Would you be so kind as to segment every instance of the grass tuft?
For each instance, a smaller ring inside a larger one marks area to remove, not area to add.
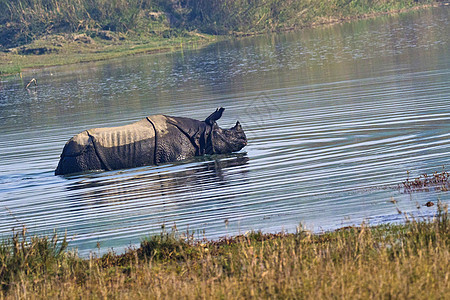
[[[22,280],[36,280],[41,276],[53,276],[57,274],[58,270],[57,266],[68,257],[66,251],[68,244],[66,234],[60,241],[56,232],[51,238],[34,236],[28,238],[26,232],[25,228],[20,232],[13,233],[11,238],[3,241],[0,245],[0,270],[1,286],[3,290],[8,290],[13,283]]]

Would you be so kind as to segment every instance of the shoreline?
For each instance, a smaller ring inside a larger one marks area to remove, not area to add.
[[[338,18],[332,17],[306,25],[296,26],[279,30],[252,32],[231,32],[226,35],[210,35],[193,32],[186,32],[184,37],[167,39],[148,36],[141,40],[131,39],[122,42],[117,39],[112,42],[101,40],[87,40],[81,41],[83,34],[73,35],[49,35],[29,45],[16,48],[9,52],[0,52],[0,78],[11,77],[31,70],[64,65],[71,65],[89,62],[95,62],[136,55],[148,55],[175,52],[185,48],[192,49],[203,47],[221,41],[236,38],[255,36],[266,34],[296,31],[324,26],[331,26],[359,20],[374,18],[387,15],[393,15],[442,6],[449,6],[449,2],[438,2],[430,4],[422,5],[409,8],[397,9],[384,12],[377,12]],[[45,54],[30,54],[24,55],[18,54],[19,48],[30,52],[43,50]],[[57,45],[56,49],[52,44]]]
[[[162,45],[155,46],[151,41],[140,46],[140,43],[129,43],[129,48],[125,48],[120,45],[108,45],[104,46],[108,50],[104,51],[97,51],[94,49],[83,49],[86,51],[74,51],[65,49],[60,53],[53,53],[38,55],[33,54],[25,55],[6,53],[0,53],[0,78],[4,78],[19,75],[24,72],[50,67],[69,65],[75,65],[83,63],[97,62],[109,60],[123,57],[139,55],[151,55],[155,54],[176,52],[182,49],[196,49],[211,44],[220,40],[217,36],[210,36],[204,35],[204,38],[198,39],[185,39],[163,40],[159,41]],[[73,48],[77,46],[69,44],[67,47]]]

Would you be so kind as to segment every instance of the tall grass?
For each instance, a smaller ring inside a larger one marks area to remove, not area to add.
[[[8,276],[2,275],[3,293],[0,298],[23,298],[31,295],[38,298],[58,298],[167,299],[217,299],[269,298],[310,299],[366,299],[370,298],[421,299],[443,299],[450,291],[450,227],[448,211],[440,206],[437,217],[427,221],[410,220],[405,225],[385,225],[372,228],[364,226],[348,228],[320,235],[315,235],[300,229],[294,234],[263,234],[258,232],[214,242],[197,242],[176,232],[164,233],[144,240],[140,248],[129,250],[124,255],[107,254],[100,258],[80,259],[63,251],[53,239],[35,239],[28,243],[17,241],[2,243],[0,254],[1,270],[11,270]]]
[[[10,283],[25,280],[33,280],[41,276],[55,276],[60,270],[61,261],[67,260],[66,251],[68,244],[66,236],[60,241],[56,233],[50,238],[33,236],[28,239],[26,233],[26,229],[20,232],[14,233],[11,239],[4,240],[0,245],[0,285],[2,289],[6,291],[10,288]]]
[[[122,32],[145,30],[152,30],[152,25],[165,21],[158,15],[150,14],[154,11],[158,11],[158,0],[116,0],[112,1],[106,0],[19,0],[15,1],[5,0],[0,0],[0,11],[4,12],[0,16],[0,37],[4,47],[10,47],[25,44],[43,35],[64,32],[70,33],[89,30],[106,30]]]
[[[4,49],[29,43],[37,38],[54,33],[69,33],[102,30],[130,33],[159,34],[157,29],[163,24],[168,27],[184,30],[197,30],[211,34],[252,33],[308,26],[318,23],[324,23],[345,18],[395,10],[433,2],[433,0],[326,0],[322,1],[306,0],[287,0],[283,1],[269,0],[113,0],[0,0],[0,37],[1,45]]]
[[[271,0],[192,0],[186,2],[191,11],[187,17],[189,25],[207,32],[215,34],[226,34],[232,32],[250,33],[255,32],[280,30],[310,26],[316,23],[327,22],[331,20],[338,20],[349,17],[354,17],[406,8],[433,2],[429,0],[325,0],[321,1],[309,0],[287,0],[283,1]]]

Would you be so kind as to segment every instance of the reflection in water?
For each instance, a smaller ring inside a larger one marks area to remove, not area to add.
[[[0,82],[0,195],[0,233],[9,233],[12,228],[25,224],[31,233],[51,233],[55,228],[75,237],[72,244],[86,255],[99,241],[103,251],[110,247],[120,250],[150,233],[159,231],[161,224],[176,224],[179,229],[204,230],[207,237],[213,238],[259,228],[265,231],[294,230],[300,222],[317,231],[358,223],[365,219],[372,223],[402,221],[396,206],[403,212],[430,215],[437,209],[423,205],[429,201],[450,201],[449,191],[432,189],[408,194],[396,188],[408,175],[412,178],[439,170],[450,161],[450,26],[448,16],[449,6],[432,9],[308,30],[225,41],[194,51],[148,56],[139,56],[105,62],[35,70],[24,74],[24,79],[14,78]],[[228,129],[239,119],[248,137],[248,144],[243,153],[229,156],[207,156],[179,163],[109,172],[91,173],[68,177],[52,176],[64,143],[71,137],[88,128],[125,125],[149,115],[164,114],[202,119],[220,105],[228,109],[219,125]],[[34,89],[25,90],[24,85],[34,76],[40,84]]]
[[[232,154],[227,157],[223,155],[210,161],[199,162],[208,158],[202,157],[177,163],[180,166],[196,162],[195,167],[191,167],[173,170],[169,169],[165,170],[158,169],[153,171],[141,172],[136,172],[139,174],[132,174],[136,171],[122,171],[117,173],[111,172],[94,174],[90,177],[83,174],[81,178],[68,179],[70,184],[65,187],[70,191],[80,191],[81,193],[74,194],[75,199],[90,200],[97,202],[116,204],[119,202],[126,202],[130,200],[156,198],[170,198],[177,195],[181,192],[200,190],[206,191],[212,189],[217,184],[226,185],[228,180],[227,169],[238,167],[238,172],[234,176],[245,178],[245,174],[249,171],[244,167],[248,162],[248,158],[244,152],[240,154]],[[151,169],[151,167],[141,169]]]

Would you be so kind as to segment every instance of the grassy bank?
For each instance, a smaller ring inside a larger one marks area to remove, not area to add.
[[[153,53],[168,52],[183,49],[188,49],[200,47],[206,44],[219,40],[219,38],[214,36],[192,32],[188,32],[181,36],[166,38],[155,36],[147,36],[138,38],[129,36],[125,39],[105,40],[101,38],[91,38],[83,34],[67,35],[69,34],[61,34],[46,36],[40,39],[35,40],[31,43],[14,49],[8,53],[0,52],[0,75],[10,75],[19,73],[24,69],[71,64],[85,62],[106,60],[124,56],[148,53]],[[109,32],[108,35],[114,35]]]
[[[16,1],[0,0],[0,10],[8,13],[0,15],[0,75],[5,75],[17,73],[23,69],[109,59],[129,55],[144,53],[164,52],[193,47],[197,47],[218,40],[214,36],[176,27],[171,23],[173,18],[170,14],[165,12],[165,3],[170,1],[142,0],[120,0],[116,1],[100,0],[20,0]]]
[[[188,46],[197,46],[217,40],[219,36],[246,35],[308,27],[323,24],[327,24],[425,6],[438,2],[431,0],[332,0],[322,1],[300,0],[281,1],[269,0],[183,0],[119,0],[115,1],[101,0],[0,0],[0,11],[5,12],[0,15],[0,75],[17,73],[26,68],[100,60],[139,53],[169,51]]]
[[[124,255],[107,254],[100,258],[80,259],[74,254],[66,251],[67,243],[65,239],[49,238],[32,238],[30,243],[24,241],[23,233],[15,234],[11,240],[3,242],[0,248],[0,273],[2,293],[0,298],[23,298],[27,297],[46,298],[81,298],[136,299],[173,298],[194,299],[203,298],[235,299],[250,298],[353,299],[384,298],[407,299],[442,299],[450,293],[450,224],[447,210],[440,207],[438,216],[432,220],[418,222],[411,220],[404,225],[386,225],[370,228],[363,226],[342,229],[334,232],[318,235],[301,230],[294,234],[268,234],[254,233],[213,242],[200,243],[177,233],[164,233],[143,240],[140,248],[128,251]]]

